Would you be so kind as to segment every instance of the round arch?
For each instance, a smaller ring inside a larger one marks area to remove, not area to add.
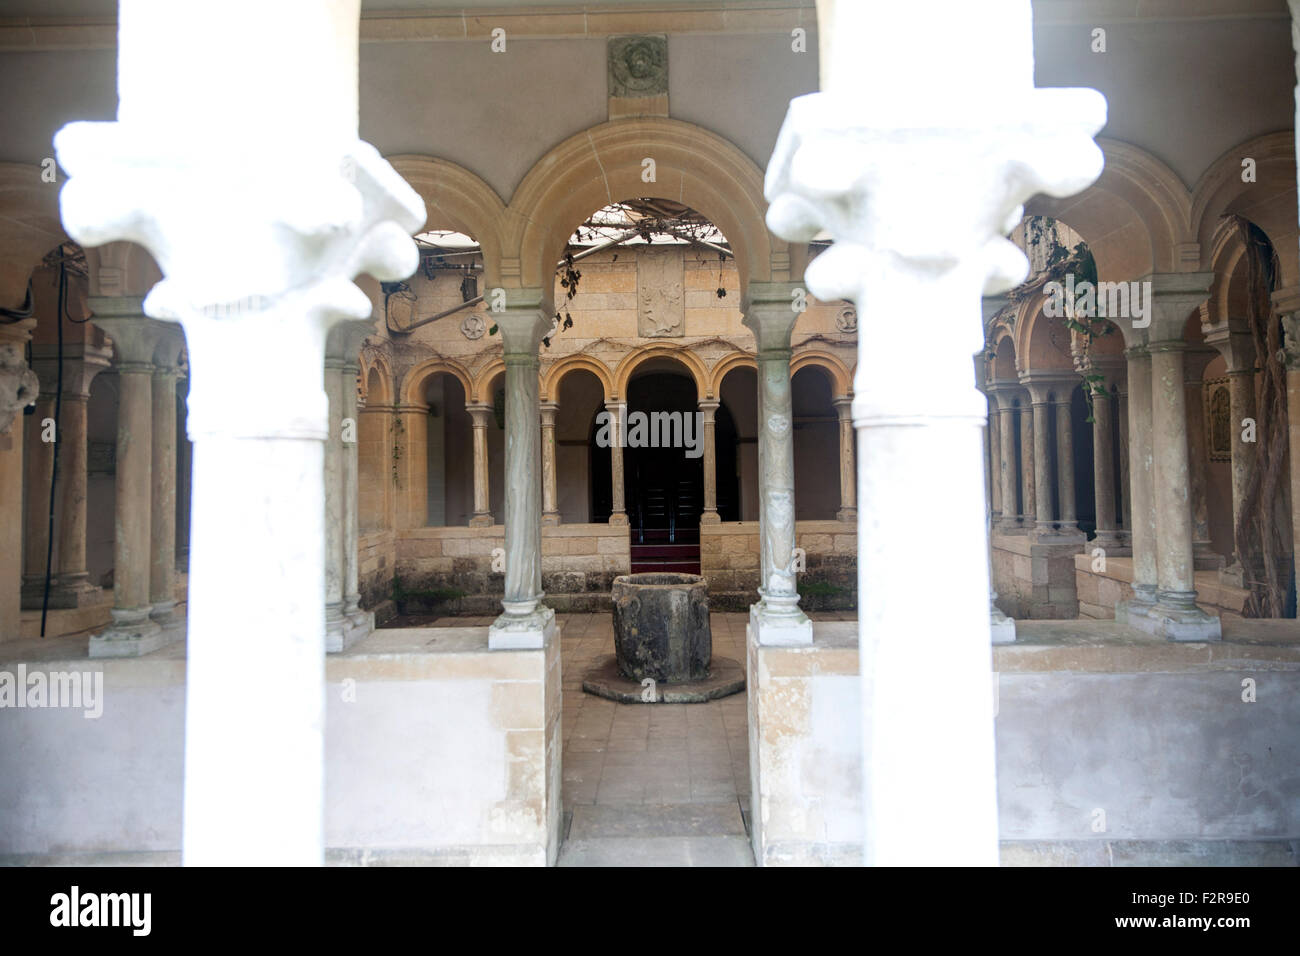
[[[790,371],[791,377],[804,367],[813,366],[821,368],[827,373],[833,390],[832,397],[848,396],[852,394],[852,373],[844,363],[833,353],[819,349],[795,350],[791,363]]]
[[[391,367],[385,357],[379,353],[368,358],[363,355],[360,369],[367,406],[386,405],[390,403],[394,378]],[[380,394],[377,399],[371,395],[369,385],[371,372],[379,372]]]
[[[467,370],[459,363],[449,359],[441,358],[426,361],[409,370],[404,378],[401,393],[401,405],[424,405],[420,390],[428,379],[439,373],[449,374],[458,379],[467,397],[471,394],[472,380]]]
[[[993,356],[989,371],[989,384],[994,384],[1019,381],[1018,355],[1015,346],[1015,338],[1009,329],[1003,326],[997,329],[990,345]]]
[[[485,286],[501,285],[502,239],[505,205],[495,191],[477,175],[458,165],[438,158],[411,154],[402,154],[387,158],[391,165],[423,199],[427,213],[426,226],[430,228],[449,228],[473,237],[479,244],[483,254]]]
[[[1136,146],[1116,140],[1098,138],[1106,161],[1098,181],[1076,196],[1059,199],[1040,195],[1026,204],[1026,214],[1051,216],[1068,224],[1085,239],[1097,263],[1099,278],[1109,281],[1131,280],[1153,273],[1179,271],[1183,249],[1197,240],[1192,228],[1191,195],[1181,179],[1165,163]]]
[[[505,363],[503,358],[494,356],[474,377],[474,387],[472,392],[468,389],[466,390],[467,400],[477,403],[490,402],[490,396],[486,393],[495,378],[505,372]]]
[[[34,269],[40,265],[44,256],[69,238],[61,223],[58,198],[59,190],[43,180],[41,166],[16,163],[0,162],[0,215],[4,220],[4,228],[0,230],[0,307],[17,308],[22,306],[26,298],[28,282]]]
[[[561,358],[552,364],[544,373],[541,382],[540,395],[541,401],[550,401],[558,398],[561,381],[571,371],[581,369],[589,371],[595,375],[602,385],[605,401],[611,401],[615,394],[612,375],[609,369],[604,363],[585,355],[578,354]]]
[[[604,123],[570,137],[541,158],[525,176],[506,210],[505,254],[519,262],[519,285],[550,290],[554,268],[575,228],[595,210],[629,197],[656,196],[686,204],[706,217],[725,234],[736,257],[742,288],[749,282],[772,279],[773,239],[766,229],[762,171],[736,146],[703,127],[672,119],[645,117]],[[654,181],[643,180],[646,158],[654,161]],[[788,264],[788,248],[777,247]]]
[[[1191,205],[1191,221],[1202,250],[1202,260],[1206,268],[1214,268],[1222,241],[1220,233],[1223,215],[1238,213],[1262,229],[1277,250],[1282,264],[1281,284],[1286,287],[1300,284],[1300,260],[1297,256],[1298,227],[1296,217],[1296,167],[1294,131],[1286,130],[1252,138],[1228,150],[1207,169],[1194,187]],[[1242,182],[1242,160],[1248,157],[1255,160],[1256,182]]]
[[[706,399],[714,396],[710,388],[710,375],[701,358],[690,350],[682,347],[662,346],[650,346],[640,350],[633,351],[623,358],[616,369],[614,379],[615,389],[612,397],[616,400],[626,400],[628,383],[634,371],[641,365],[656,358],[669,358],[684,366],[696,385],[698,399]]]
[[[734,369],[743,367],[757,370],[757,363],[754,354],[743,352],[732,352],[715,363],[711,371],[709,390],[711,396],[715,397],[719,396],[722,383],[728,373]]]

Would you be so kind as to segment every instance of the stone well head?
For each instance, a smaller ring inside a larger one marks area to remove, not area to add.
[[[648,678],[664,682],[699,680],[708,677],[712,651],[707,586],[707,580],[697,575],[663,572],[649,572],[615,577],[612,591],[616,658],[619,672],[623,677],[638,681]]]

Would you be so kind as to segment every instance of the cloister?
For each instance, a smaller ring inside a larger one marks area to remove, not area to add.
[[[1187,12],[1128,5],[1108,21],[1074,0],[1028,3],[886,5],[798,0],[531,5],[244,2],[177,11],[161,0],[1,5],[0,170],[0,668],[103,674],[102,715],[0,701],[0,862],[528,864],[720,861],[747,864],[1295,864],[1300,825],[1300,628],[1295,624],[1300,482],[1300,274],[1292,17],[1281,0],[1214,0]],[[654,569],[706,577],[717,646],[745,663],[745,696],[706,704],[617,704],[582,694],[582,671],[607,650],[612,579]],[[621,834],[646,820],[680,843],[630,843]]]

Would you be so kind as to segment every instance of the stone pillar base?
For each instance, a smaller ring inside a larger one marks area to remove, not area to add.
[[[165,631],[172,631],[184,628],[186,621],[185,615],[180,613],[176,610],[178,603],[174,600],[153,603],[150,613],[150,619]]]
[[[48,607],[52,609],[73,609],[87,607],[103,603],[106,598],[105,589],[91,585],[87,577],[61,582],[57,579],[51,582]],[[43,580],[23,584],[21,598],[21,607],[26,610],[41,610],[44,600],[44,584]]]
[[[493,515],[488,514],[476,514],[468,521],[468,526],[473,527],[491,527],[494,523]]]
[[[700,524],[720,524],[721,520],[719,514],[715,511],[706,511],[701,514],[700,519]],[[624,514],[624,523],[626,523],[626,517]]]
[[[1221,622],[1219,618],[1208,614],[1195,605],[1196,591],[1184,592],[1159,592],[1156,600],[1144,617],[1134,617],[1128,621],[1129,625],[1170,641],[1189,642],[1217,641],[1221,639]]]
[[[356,609],[351,612],[344,612],[336,618],[332,618],[327,614],[327,622],[325,638],[325,649],[327,653],[338,653],[349,648],[374,631],[374,613]]]
[[[844,521],[856,521],[857,513],[856,507],[849,508],[841,508],[836,515],[837,520]]]
[[[105,631],[90,637],[88,651],[89,658],[128,657],[138,657],[156,650],[173,641],[178,633],[174,630],[162,628],[150,618],[151,607],[129,609],[111,609],[112,623]]]
[[[1014,643],[1016,639],[1016,621],[995,609],[990,619],[991,637],[991,643],[997,645]]]
[[[553,609],[539,604],[533,611],[521,614],[511,614],[509,607],[490,627],[488,633],[488,645],[490,650],[539,649],[548,646],[555,633],[555,617]]]
[[[548,512],[542,514],[541,523],[544,526],[558,526],[561,522],[561,516],[555,512]]]
[[[609,519],[608,524],[616,526],[627,526],[629,522],[628,516],[624,513],[620,512],[614,512]]]
[[[813,640],[813,624],[795,603],[788,609],[774,605],[766,598],[750,607],[750,628],[758,644],[766,646],[790,646],[811,644]]]

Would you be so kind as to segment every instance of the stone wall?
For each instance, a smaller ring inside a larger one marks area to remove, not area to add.
[[[393,616],[396,612],[391,600],[391,596],[396,554],[396,535],[390,531],[369,531],[361,534],[358,541],[358,561],[360,602],[363,607],[375,612],[377,623],[382,623]]]
[[[856,607],[857,563],[857,527],[855,521],[822,520],[796,522],[796,543],[806,551],[806,569],[797,576],[804,610],[852,609]],[[711,609],[746,611],[758,599],[760,564],[757,521],[704,525],[701,529],[701,573],[709,580]]]
[[[559,634],[542,650],[488,651],[486,627],[384,630],[326,661],[325,836],[327,863],[363,863],[548,865],[555,861],[560,836],[561,716]],[[0,753],[9,756],[0,777],[0,862],[177,862],[181,844],[186,666],[180,646],[145,658],[28,663],[28,669],[94,671],[104,673],[103,715],[87,720],[79,708],[3,709],[0,713]],[[0,663],[0,670],[14,671],[15,663]]]
[[[1090,554],[1082,554],[1075,557],[1075,569],[1080,616],[1095,619],[1113,619],[1115,606],[1118,602],[1131,599],[1133,570],[1131,557],[1107,558],[1105,572],[1093,571],[1094,560]],[[1210,613],[1222,616],[1240,616],[1249,592],[1221,580],[1218,571],[1196,571],[1195,576],[1198,606]]]
[[[995,531],[992,536],[991,567],[994,587],[998,594],[998,606],[1007,614],[1017,619],[1071,619],[1079,616],[1079,598],[1076,590],[1075,559],[1085,547],[1083,536],[1071,536],[1055,542],[1050,536],[1039,537],[1033,533],[1023,534],[1005,534]]]

